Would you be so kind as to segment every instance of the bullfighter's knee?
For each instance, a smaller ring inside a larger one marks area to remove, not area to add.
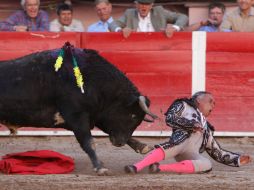
[[[212,169],[212,164],[210,160],[206,159],[207,160],[192,160],[194,166],[195,172],[196,173],[206,173],[211,171]]]

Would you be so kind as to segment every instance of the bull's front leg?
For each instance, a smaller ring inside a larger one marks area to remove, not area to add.
[[[75,136],[81,147],[88,155],[91,161],[95,171],[96,171],[98,175],[107,175],[108,173],[108,169],[103,167],[103,163],[99,160],[96,154],[94,141],[93,140],[90,129],[90,123],[89,114],[87,113],[82,113],[79,117],[76,115],[75,114],[75,118],[69,117],[68,118],[69,123],[71,123],[71,130],[73,130]]]
[[[108,175],[108,169],[103,166],[103,164],[98,158],[96,154],[94,141],[90,131],[88,133],[86,130],[86,132],[78,130],[79,131],[74,131],[74,133],[79,143],[82,148],[88,155],[91,161],[95,171],[96,171],[98,175]]]
[[[145,154],[151,151],[152,149],[153,151],[153,147],[150,146],[141,142],[136,139],[135,140],[132,136],[127,142],[128,145],[138,153],[143,154]]]

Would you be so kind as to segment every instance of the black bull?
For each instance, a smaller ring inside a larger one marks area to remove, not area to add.
[[[122,146],[126,143],[138,152],[148,147],[131,137],[134,131],[145,118],[146,114],[150,115],[152,121],[157,117],[149,111],[149,100],[140,94],[138,90],[128,78],[124,74],[102,57],[95,50],[90,50],[73,48],[70,44],[66,43],[63,48],[64,52],[62,67],[56,73],[54,66],[60,49],[44,51],[32,54],[13,60],[0,62],[0,123],[5,124],[13,133],[17,128],[28,126],[52,128],[62,128],[73,131],[75,136],[82,148],[88,155],[92,162],[94,168],[99,174],[103,174],[107,171],[97,157],[94,149],[90,130],[95,126],[109,135],[110,140],[114,146]],[[72,64],[74,56],[84,79],[84,93],[77,87]]]

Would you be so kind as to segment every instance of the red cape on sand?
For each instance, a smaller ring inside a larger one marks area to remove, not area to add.
[[[60,174],[72,172],[74,169],[74,160],[70,157],[64,155],[50,150],[39,150],[35,151],[31,151],[9,154],[8,154],[2,157],[2,160],[0,160],[0,171],[7,174]]]

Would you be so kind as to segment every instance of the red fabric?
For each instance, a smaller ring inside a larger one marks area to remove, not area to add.
[[[74,161],[72,158],[50,150],[39,150],[37,151],[32,151],[9,154],[8,154],[2,157],[2,159],[0,162],[0,171],[7,174],[55,174],[68,173],[74,170]]]

